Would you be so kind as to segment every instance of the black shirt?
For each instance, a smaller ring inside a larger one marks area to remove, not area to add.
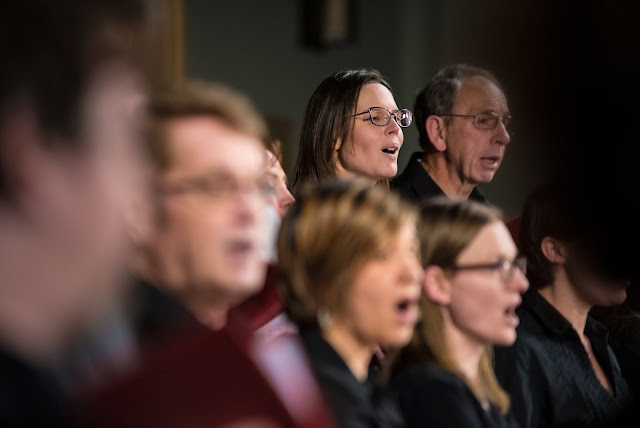
[[[607,330],[602,324],[589,317],[585,327],[585,333],[591,343],[592,350],[613,388],[613,396],[603,388],[596,376],[580,338],[569,322],[533,288],[523,294],[523,302],[517,311],[520,318],[520,324],[517,330],[518,336],[514,345],[508,348],[496,347],[495,352],[496,375],[511,397],[511,411],[522,427],[603,427],[622,426],[622,418],[629,409],[632,397],[629,387],[623,378],[616,357],[607,342]]]
[[[70,402],[53,371],[49,372],[34,367],[16,357],[0,346],[0,427],[31,427],[35,428],[46,427],[63,427],[70,426],[67,419]]]
[[[345,428],[359,428],[372,427],[379,428],[404,427],[404,423],[398,408],[386,386],[379,380],[375,370],[372,365],[367,380],[363,382],[358,381],[338,354],[322,337],[318,329],[306,328],[300,330],[300,336],[321,389],[340,427]]]
[[[392,379],[391,386],[395,393],[408,428],[415,427],[451,427],[464,428],[515,427],[513,423],[493,406],[486,412],[471,390],[463,380],[454,374],[441,369],[431,364],[412,364],[404,369]]]
[[[402,196],[414,203],[419,203],[431,197],[446,195],[435,182],[423,167],[421,161],[425,154],[422,152],[415,152],[412,155],[404,171],[398,176],[392,179],[390,183],[391,189],[397,192]],[[487,205],[491,205],[475,186],[468,199],[477,201]]]

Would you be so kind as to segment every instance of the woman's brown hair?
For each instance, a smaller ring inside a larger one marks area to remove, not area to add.
[[[329,179],[319,183],[309,183],[303,187],[296,200],[283,219],[278,238],[278,265],[281,289],[285,310],[290,319],[300,326],[317,326],[317,317],[321,308],[333,312],[342,310],[343,297],[350,287],[354,277],[364,264],[372,259],[388,245],[401,228],[408,224],[416,225],[418,210],[404,201],[397,195],[376,187],[369,186],[357,180]]]

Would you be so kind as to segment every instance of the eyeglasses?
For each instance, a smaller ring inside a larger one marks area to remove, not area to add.
[[[527,264],[526,257],[521,256],[516,258],[514,261],[510,261],[502,260],[495,263],[489,264],[454,265],[447,268],[447,269],[455,271],[464,270],[491,270],[499,273],[500,277],[504,282],[508,282],[512,280],[516,268],[520,270],[526,276]]]
[[[502,121],[503,125],[507,127],[511,120],[511,115],[507,115],[500,117],[497,113],[493,112],[487,112],[474,115],[446,114],[440,115],[442,117],[453,117],[474,118],[473,123],[476,128],[486,130],[492,130],[496,128],[499,121]]]
[[[405,128],[411,125],[413,117],[413,113],[407,109],[401,109],[394,112],[391,112],[385,108],[379,107],[372,107],[366,111],[347,117],[354,117],[369,113],[372,124],[379,126],[385,126],[389,124],[391,117],[393,117],[396,123],[401,127]]]
[[[198,194],[213,200],[231,199],[236,195],[245,193],[259,196],[267,199],[275,193],[275,188],[271,182],[265,177],[260,177],[258,180],[241,183],[228,177],[212,175],[208,176],[196,177],[179,182],[164,185],[162,189],[166,194],[173,195]]]

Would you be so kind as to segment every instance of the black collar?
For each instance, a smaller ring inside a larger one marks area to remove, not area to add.
[[[526,306],[533,314],[544,328],[557,335],[563,335],[570,331],[574,331],[573,327],[569,321],[535,289],[532,288],[523,294],[523,306]],[[608,331],[604,324],[588,316],[584,332],[590,340],[594,338],[606,338],[608,335]]]
[[[411,157],[404,171],[398,179],[399,182],[409,183],[413,190],[419,197],[421,201],[434,196],[445,195],[443,191],[426,171],[421,162],[425,155],[425,152],[413,152]],[[477,201],[487,205],[491,205],[475,186],[468,199]]]

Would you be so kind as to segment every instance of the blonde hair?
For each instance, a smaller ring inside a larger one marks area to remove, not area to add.
[[[430,363],[456,375],[465,381],[479,401],[487,400],[499,409],[501,413],[506,414],[509,407],[509,397],[497,381],[493,367],[493,346],[486,346],[479,363],[477,381],[472,381],[465,376],[455,362],[447,345],[444,327],[444,321],[440,306],[423,294],[420,303],[422,319],[416,326],[412,339],[407,347],[390,357],[390,373],[395,374],[408,365],[414,363]],[[442,196],[431,200],[422,206],[418,230],[420,239],[422,263],[423,267],[435,265],[445,269],[454,265],[458,256],[475,237],[483,226],[503,219],[502,214],[499,210],[473,201],[455,201]]]
[[[301,326],[317,326],[318,311],[325,309],[331,312],[341,312],[344,294],[349,290],[355,276],[365,263],[373,259],[393,238],[404,225],[415,225],[418,217],[417,209],[401,199],[398,195],[389,193],[356,180],[327,179],[317,183],[309,183],[302,187],[296,201],[284,217],[278,237],[278,268],[280,272],[280,284],[285,310],[291,320]]]

